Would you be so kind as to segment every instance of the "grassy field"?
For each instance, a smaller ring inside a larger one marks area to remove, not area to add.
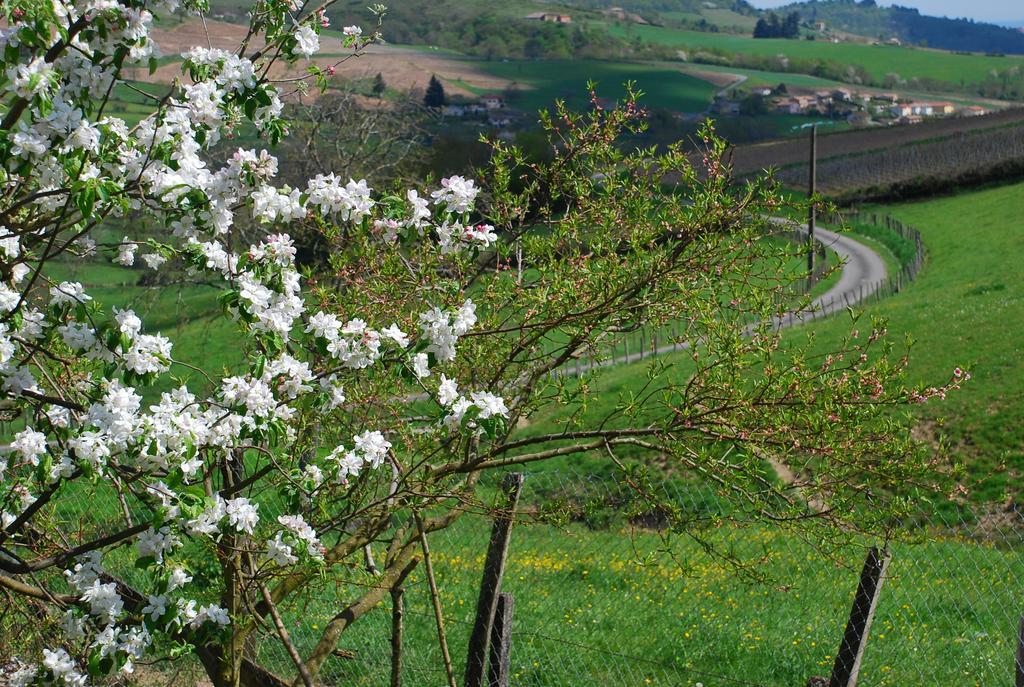
[[[623,63],[587,60],[568,61],[524,61],[480,62],[478,67],[494,75],[526,87],[513,101],[513,106],[530,112],[550,105],[557,99],[565,99],[574,109],[585,109],[589,101],[586,89],[587,80],[597,81],[599,97],[617,99],[625,95],[623,83],[634,80],[639,88],[647,94],[643,102],[668,109],[685,112],[703,112],[707,107],[718,88],[706,81],[668,67],[637,63]]]
[[[992,470],[977,495],[1001,501],[1004,491],[1015,497],[1020,493],[1019,475],[1024,466],[1024,429],[1018,419],[1024,415],[1024,362],[1019,327],[1024,318],[1024,269],[1019,260],[1024,231],[1019,219],[1024,209],[1024,185],[1016,184],[952,197],[897,206],[886,211],[922,231],[930,259],[923,275],[905,292],[876,306],[877,313],[889,318],[891,333],[912,335],[917,342],[911,356],[910,374],[917,380],[941,382],[957,364],[971,371],[974,379],[946,402],[921,409],[922,434],[931,439],[942,435],[953,442],[954,455],[972,466],[979,477]],[[839,335],[835,322],[823,328],[819,336]],[[1006,460],[1007,469],[998,468]]]
[[[934,50],[852,43],[835,44],[822,41],[771,39],[755,39],[743,35],[687,31],[657,26],[631,26],[627,28],[610,25],[607,29],[614,35],[636,37],[650,42],[688,50],[713,49],[730,53],[773,57],[781,55],[794,59],[821,60],[861,66],[877,80],[895,71],[902,79],[929,78],[954,84],[984,81],[993,69],[1003,70],[1016,66],[1024,66],[1024,58],[957,54]]]
[[[804,684],[811,675],[827,675],[838,647],[868,540],[850,539],[840,549],[823,552],[814,540],[783,529],[725,523],[701,533],[705,540],[747,565],[746,573],[686,536],[637,528],[612,515],[609,521],[573,521],[556,525],[524,520],[514,531],[503,589],[516,597],[512,664],[513,684],[534,687],[642,685],[727,687],[739,681],[772,687]],[[1024,549],[976,543],[948,535],[923,542],[896,543],[861,674],[862,684],[884,687],[933,684],[982,686],[1010,683],[1015,633],[1014,599],[1024,572]],[[447,530],[431,536],[430,545],[456,674],[461,676],[490,528],[487,518],[470,514]],[[342,638],[339,647],[350,657],[331,659],[324,667],[327,684],[383,687],[388,681],[390,606],[385,601]],[[407,583],[403,684],[420,687],[445,684],[425,575],[418,568]],[[298,649],[307,652],[342,604],[360,595],[374,578],[353,567],[322,578],[284,617]],[[603,492],[605,487],[576,472],[528,476],[524,503],[562,495],[578,498]],[[102,481],[67,506],[95,517],[117,518],[117,504]],[[291,675],[292,664],[278,642],[271,635],[254,645],[261,661],[282,675]],[[119,549],[107,558],[107,567],[138,583],[147,573],[131,569],[131,550]],[[205,555],[187,545],[175,559],[194,571],[211,567]],[[714,496],[697,489],[684,500],[697,510],[712,507]],[[261,516],[273,517],[280,505],[259,497]]]
[[[837,556],[825,556],[797,537],[775,530],[727,526],[710,536],[713,542],[745,560],[756,561],[756,573],[766,578],[755,582],[683,537],[667,544],[659,533],[622,527],[595,530],[573,523],[567,526],[521,525],[515,530],[503,589],[516,597],[511,683],[533,687],[628,685],[730,685],[740,679],[756,685],[803,685],[811,675],[828,675],[839,643],[864,551],[855,544]],[[918,545],[897,546],[861,675],[863,684],[884,687],[931,684],[983,685],[1008,683],[1013,651],[1013,620],[1002,603],[1015,593],[1006,573],[1021,570],[1021,554],[949,539]],[[431,545],[456,675],[460,675],[476,602],[489,526],[476,516],[434,536]],[[341,640],[340,648],[355,652],[356,659],[331,661],[327,678],[340,685],[386,685],[390,613],[384,603]],[[424,576],[417,570],[407,587],[405,683],[419,687],[445,683]],[[293,620],[306,631],[295,633],[305,644],[327,623],[336,608],[336,600],[356,593],[359,581],[347,585],[327,584]],[[264,658],[287,669],[288,659],[274,641],[261,642]],[[952,596],[948,590],[976,587],[980,578],[995,586],[982,595]]]

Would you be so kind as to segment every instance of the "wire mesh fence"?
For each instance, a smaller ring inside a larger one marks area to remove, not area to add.
[[[509,685],[568,685],[806,685],[810,678],[830,676],[848,619],[864,558],[870,546],[886,546],[891,556],[860,670],[859,685],[1012,685],[1018,624],[1024,605],[1018,601],[1024,576],[1024,521],[1016,511],[963,507],[914,520],[887,543],[861,535],[820,538],[801,529],[755,523],[734,515],[711,489],[671,480],[658,487],[694,518],[693,531],[669,531],[656,512],[639,513],[627,505],[629,486],[611,476],[601,478],[561,471],[529,474],[517,514],[501,590],[514,596]],[[492,523],[488,514],[466,514],[448,529],[430,535],[430,548],[454,675],[461,686]],[[322,673],[326,684],[389,685],[391,666],[391,603],[387,598],[343,637]],[[447,685],[428,584],[421,565],[405,583],[402,685]],[[291,620],[295,645],[307,652],[348,599],[327,584],[309,594]],[[259,658],[286,676],[295,671],[283,649],[270,637],[257,646]]]
[[[1012,685],[1024,570],[1024,519],[1015,506],[946,505],[903,524],[887,541],[858,534],[761,523],[746,517],[709,486],[680,474],[657,484],[658,504],[645,503],[619,473],[596,474],[561,469],[527,474],[516,516],[501,590],[514,598],[509,685],[727,685],[801,686],[814,676],[828,677],[836,659],[865,556],[871,546],[884,546],[892,553],[857,684],[869,686]],[[428,535],[454,676],[461,682],[494,518],[483,509],[467,513],[448,528]],[[392,598],[385,593],[380,604],[345,632],[321,672],[326,685],[389,685],[392,661]],[[346,570],[332,569],[282,613],[300,654],[309,654],[327,627],[354,599],[382,582],[356,558]],[[405,583],[402,685],[432,687],[447,684],[429,588],[421,564]],[[102,484],[66,503],[66,520],[118,518],[119,504]],[[270,629],[248,645],[245,651],[282,677],[294,674],[293,663]],[[284,507],[268,492],[256,496],[261,515],[272,519]],[[668,520],[660,507],[664,502],[677,506],[682,519]],[[117,572],[119,559],[113,553],[104,562]],[[498,492],[490,478],[480,488],[487,493]],[[120,561],[130,576],[131,557]],[[385,546],[373,546],[379,561]]]
[[[885,278],[877,281],[862,281],[846,286],[838,283],[824,291],[815,292],[822,284],[822,279],[830,275],[837,266],[828,263],[826,246],[817,242],[814,273],[794,280],[791,285],[791,300],[779,303],[779,315],[772,319],[773,326],[780,328],[826,318],[853,307],[863,307],[880,302],[899,293],[916,279],[926,260],[926,250],[920,231],[892,217],[875,213],[861,213],[853,209],[843,214],[830,214],[821,218],[822,223],[838,230],[852,221],[898,237],[912,247],[906,256],[890,269]],[[637,362],[657,356],[676,353],[689,348],[685,325],[676,321],[656,327],[644,327],[619,337],[611,346],[604,349],[588,349],[560,370],[558,374],[579,375],[599,367]],[[785,228],[781,224],[775,236],[797,245],[807,242],[807,227]],[[736,321],[749,333],[761,320],[753,313],[740,313]],[[809,302],[800,308],[799,297],[808,297]]]
[[[830,676],[868,547],[885,546],[891,554],[857,684],[869,686],[1012,685],[1024,572],[1024,518],[1014,506],[948,505],[906,523],[888,542],[854,533],[824,534],[819,530],[760,523],[744,517],[709,486],[678,476],[657,485],[660,496],[678,506],[688,527],[666,521],[658,507],[647,508],[619,473],[599,475],[561,470],[529,473],[518,505],[501,589],[514,597],[509,685],[728,685],[803,686],[814,676]],[[493,521],[491,513],[469,512],[446,529],[428,535],[454,676],[462,681]],[[325,685],[389,685],[392,660],[392,597],[384,593],[382,602],[344,633],[322,670]],[[434,687],[447,683],[429,587],[421,564],[404,584],[401,685]],[[382,582],[370,572],[354,569],[326,575],[283,614],[295,645],[303,655],[311,651],[327,626],[354,598]],[[293,676],[293,663],[270,630],[248,645],[245,651],[281,676]],[[114,517],[119,505],[87,493],[68,508],[95,518]],[[269,517],[280,506],[266,493],[258,502]],[[117,557],[105,561],[116,571]]]

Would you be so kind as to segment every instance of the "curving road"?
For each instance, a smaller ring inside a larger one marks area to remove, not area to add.
[[[880,255],[868,246],[853,239],[848,234],[841,234],[815,227],[815,238],[818,243],[835,252],[843,264],[842,275],[833,287],[813,301],[808,309],[788,313],[773,320],[777,328],[795,325],[820,316],[826,316],[864,300],[882,286],[888,277],[885,263]],[[807,233],[807,227],[799,224],[798,230]]]
[[[808,308],[789,312],[772,319],[773,327],[777,329],[796,325],[841,311],[869,297],[884,284],[888,276],[884,260],[876,251],[846,235],[815,227],[815,241],[836,253],[843,266],[841,276],[835,285],[825,293],[813,300]],[[563,368],[562,374],[578,374],[594,368],[629,363],[648,357],[688,349],[692,342],[686,341],[661,346],[651,351],[641,351],[598,362]],[[807,224],[797,225],[786,219],[772,219],[779,224],[788,226],[806,234]],[[753,332],[757,324],[747,325],[744,331],[748,334]]]

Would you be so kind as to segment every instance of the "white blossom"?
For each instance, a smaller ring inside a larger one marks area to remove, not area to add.
[[[252,534],[254,528],[260,519],[257,511],[259,505],[250,503],[249,499],[244,497],[237,498],[225,501],[225,511],[230,525],[234,527],[237,531]]]
[[[46,435],[30,428],[26,428],[16,434],[14,439],[9,446],[11,450],[18,454],[21,458],[30,462],[34,465],[38,465],[40,457],[46,453],[47,449]]]
[[[479,408],[479,418],[484,419],[496,416],[508,417],[508,410],[503,399],[496,395],[489,392],[472,392],[471,397],[473,404]]]
[[[319,37],[313,29],[309,25],[305,25],[298,28],[294,33],[296,44],[293,50],[294,54],[309,58],[320,50]]]
[[[441,180],[442,188],[430,193],[436,203],[443,203],[448,211],[457,214],[461,214],[471,211],[479,191],[473,180],[468,180],[459,175],[455,175]]]

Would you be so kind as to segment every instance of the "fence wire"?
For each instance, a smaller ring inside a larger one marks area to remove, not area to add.
[[[816,540],[793,530],[726,518],[701,533],[702,541],[663,530],[656,518],[622,518],[622,496],[629,488],[612,477],[600,478],[561,471],[529,474],[518,510],[502,590],[514,596],[510,684],[534,687],[569,685],[804,686],[811,677],[829,677],[844,630],[867,549],[883,542],[852,534],[844,540]],[[1015,511],[959,509],[955,514],[937,513],[908,525],[904,534],[886,545],[892,554],[857,684],[864,686],[1012,685],[1017,628],[1024,606],[1019,600],[1024,576],[1024,519]],[[467,514],[446,530],[431,534],[430,544],[454,671],[461,684],[492,521],[486,514]],[[391,609],[388,598],[341,638],[339,649],[323,670],[326,685],[389,685]],[[419,568],[406,583],[402,685],[435,687],[446,682],[428,586]],[[309,651],[332,616],[349,600],[318,591],[290,619],[296,646]],[[661,489],[680,506],[706,518],[729,512],[709,488],[669,481]],[[292,675],[292,664],[276,641],[261,642],[258,657],[281,675]],[[539,515],[555,500],[569,515],[552,524]]]

